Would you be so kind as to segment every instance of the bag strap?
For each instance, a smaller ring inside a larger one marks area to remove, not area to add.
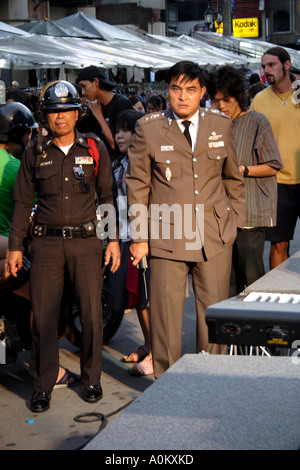
[[[99,159],[99,153],[96,144],[95,139],[87,137],[87,142],[89,147],[88,150],[89,154],[93,157],[95,164],[94,173],[95,171],[95,178],[97,175]]]

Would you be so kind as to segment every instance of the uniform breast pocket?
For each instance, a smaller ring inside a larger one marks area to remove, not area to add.
[[[46,196],[50,195],[57,194],[59,189],[59,180],[57,172],[57,168],[50,166],[41,167],[37,169],[35,174],[37,189],[38,196]]]
[[[157,175],[164,181],[170,181],[174,179],[181,178],[182,173],[181,166],[181,162],[179,156],[172,152],[159,152],[155,154],[154,161],[154,170]]]
[[[89,192],[89,191],[93,185],[95,180],[94,171],[94,165],[90,164],[85,164],[87,165],[81,164],[83,165],[78,165],[74,167],[73,168],[73,183],[74,191],[77,192]]]
[[[213,149],[208,149],[207,154],[207,171],[208,175],[213,176],[220,174],[222,171],[223,165],[227,156],[226,152],[224,148],[211,148]]]

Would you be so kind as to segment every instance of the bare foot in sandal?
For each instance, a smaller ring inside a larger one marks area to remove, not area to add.
[[[56,383],[53,389],[55,389],[71,387],[81,384],[81,377],[78,375],[72,372],[67,369],[60,367]]]
[[[152,359],[152,355],[150,354],[144,358],[144,360],[136,364],[129,370],[129,374],[131,375],[140,376],[145,376],[150,375],[154,373],[153,368]]]
[[[133,352],[128,355],[123,357],[122,361],[126,363],[137,363],[141,361],[150,353],[150,348],[146,345],[142,345],[144,346],[140,346],[136,352]]]

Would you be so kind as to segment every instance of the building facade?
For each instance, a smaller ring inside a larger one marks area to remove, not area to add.
[[[172,0],[0,0],[0,20],[16,26],[27,21],[47,19],[56,20],[71,15],[81,10],[86,14],[112,25],[132,25],[145,31],[159,35],[188,34],[196,27],[205,26],[205,11],[210,8],[216,20],[217,11],[223,11],[224,20],[230,21],[245,18],[257,18],[259,23],[259,38],[278,44],[300,49],[300,0]]]

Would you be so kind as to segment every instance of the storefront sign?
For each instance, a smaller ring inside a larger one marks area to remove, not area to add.
[[[259,23],[258,18],[238,18],[232,20],[233,30],[233,36],[238,37],[258,37],[259,35]]]

